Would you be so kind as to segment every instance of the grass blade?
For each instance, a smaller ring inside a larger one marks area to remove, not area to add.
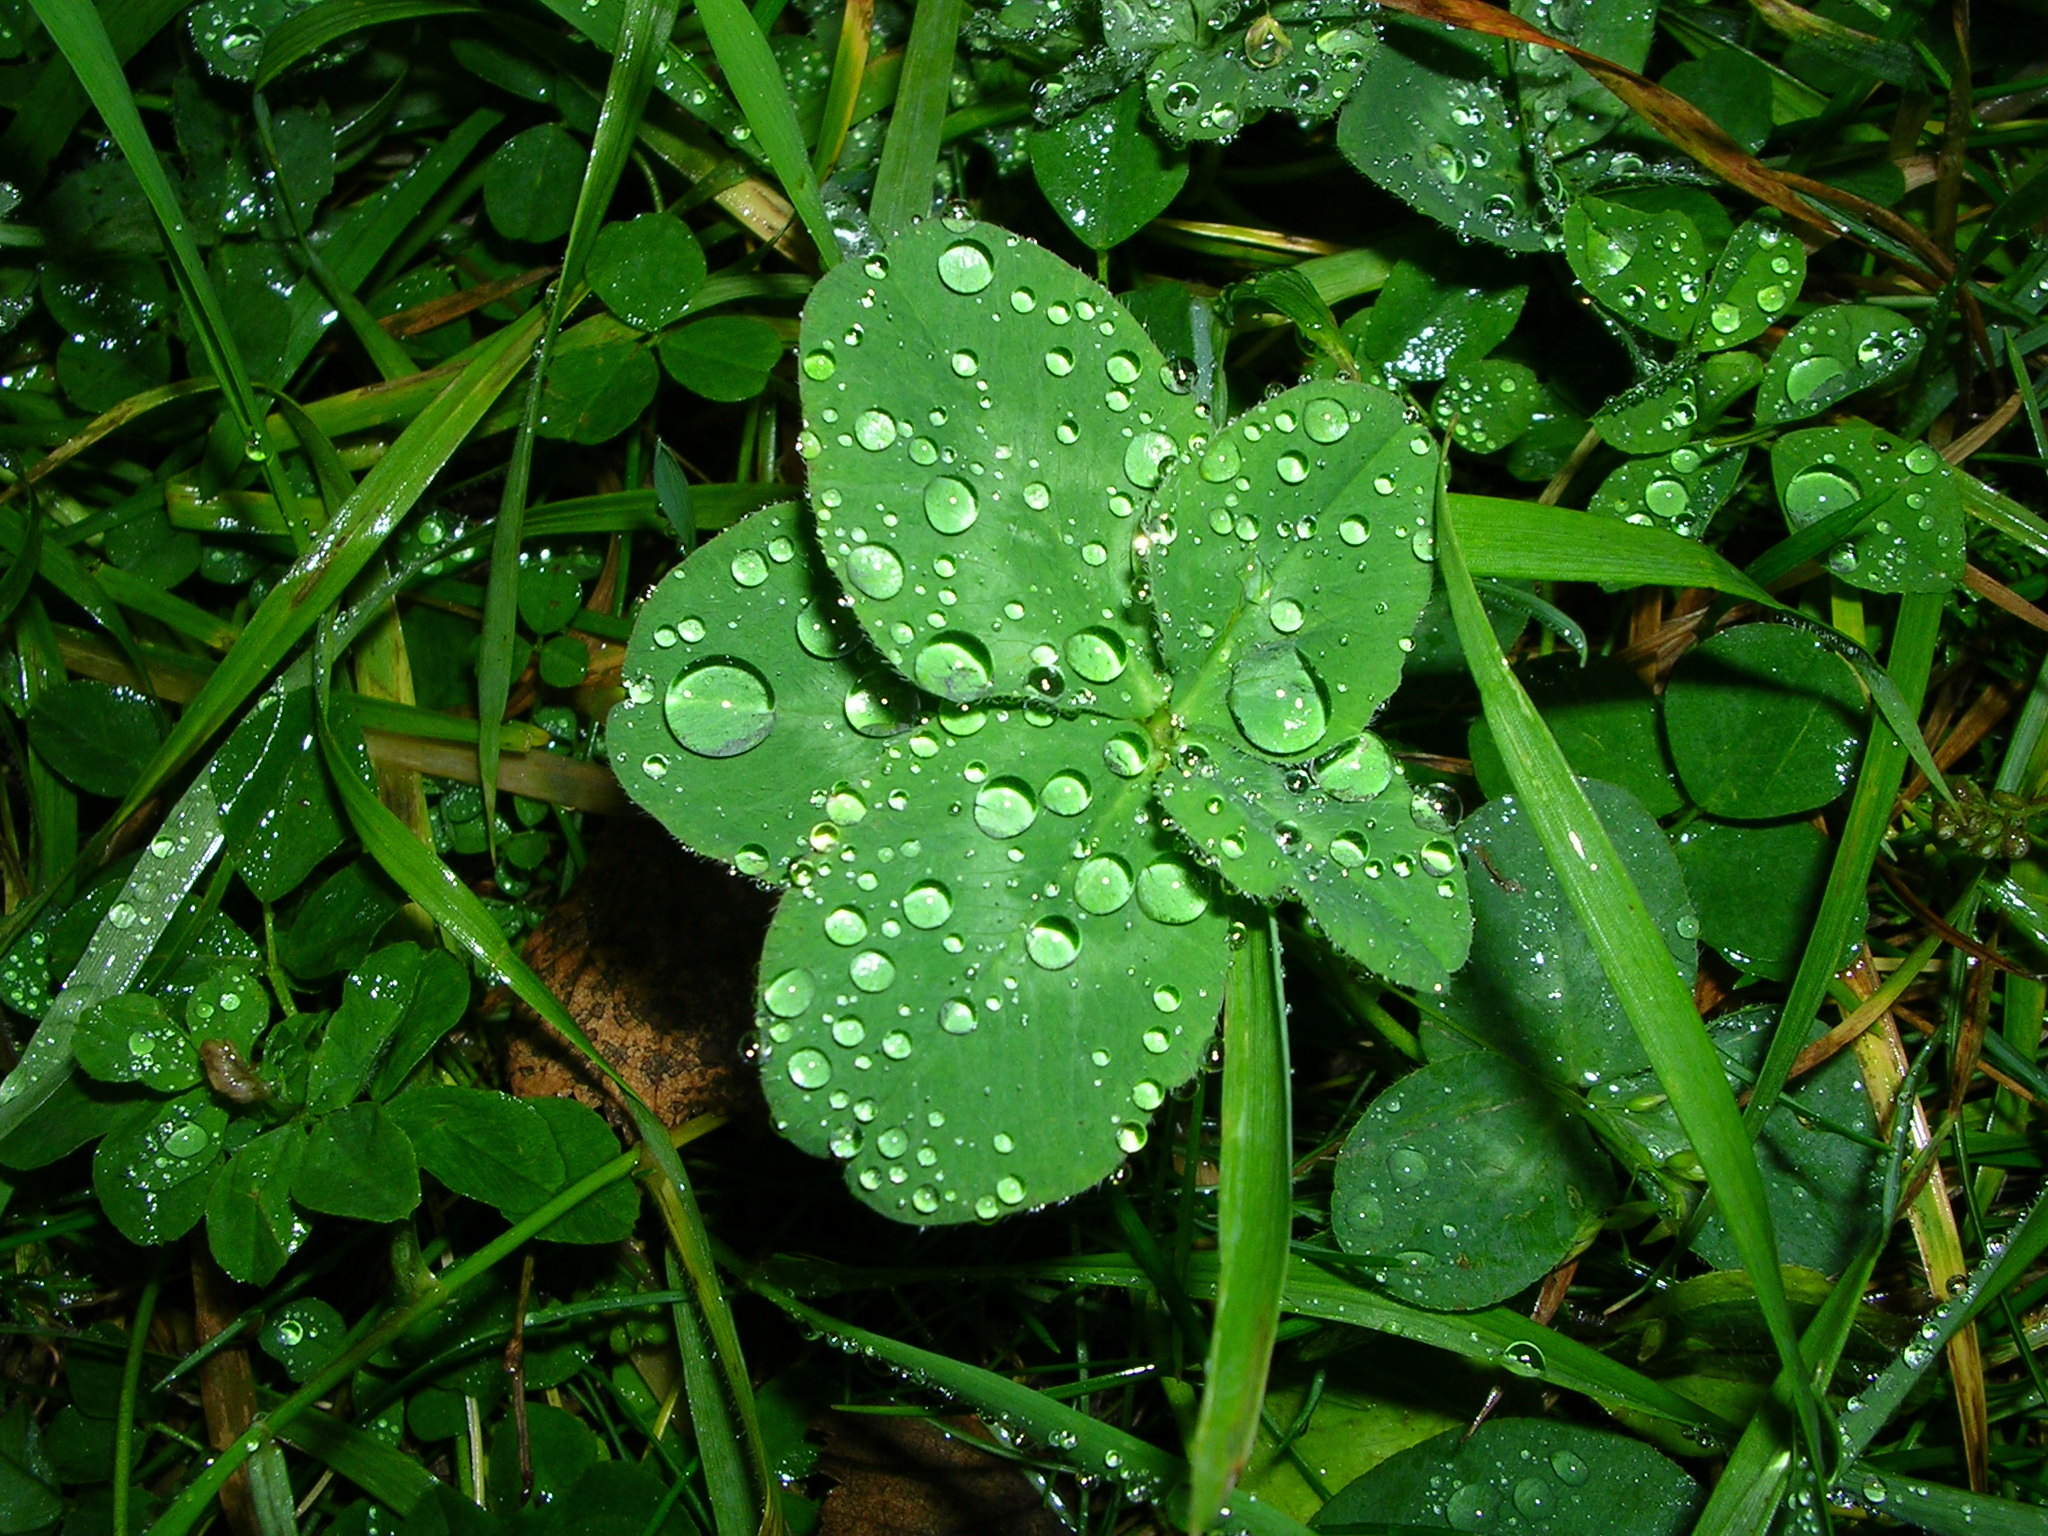
[[[1513,579],[1588,581],[1617,586],[1655,585],[1704,588],[1775,606],[1769,592],[1713,550],[1664,529],[1634,524],[1593,512],[1500,498],[1453,495],[1449,497],[1468,567],[1474,576]]]
[[[1463,555],[1458,517],[1446,506],[1438,520],[1439,551],[1452,612],[1484,709],[1514,784],[1564,889],[1708,1177],[1784,1368],[1799,1375],[1799,1346],[1779,1266],[1777,1243],[1756,1158],[1720,1060],[1670,955],[1571,767],[1499,649]],[[1818,1446],[1819,1424],[1815,1403],[1802,1378],[1794,1400],[1808,1446]]]
[[[569,313],[584,295],[581,274],[629,157],[654,76],[655,63],[675,27],[678,0],[627,0],[612,66],[573,216],[561,269],[555,283],[506,474],[492,545],[491,566],[477,663],[480,773],[486,807],[495,806],[498,775],[497,727],[504,717],[514,670],[520,549],[544,384],[554,341]],[[495,815],[486,814],[487,838],[495,850]]]
[[[149,764],[108,827],[118,826],[203,746],[355,579],[530,356],[541,318],[531,314],[504,328],[407,428],[318,537],[267,596]]]
[[[827,216],[786,80],[758,24],[742,0],[700,0],[697,9],[731,92],[777,178],[817,249],[819,264],[828,269],[838,260],[837,240]],[[919,21],[932,0],[918,7]],[[938,0],[956,6],[961,0]]]
[[[237,346],[176,193],[150,139],[101,17],[85,0],[31,0],[36,13],[75,73],[135,176],[156,218],[171,259],[170,267],[209,370],[220,385],[251,459],[258,463],[273,494],[286,501],[283,476],[269,445],[265,421]]]
[[[868,64],[873,26],[873,0],[847,0],[842,16],[833,69],[821,115],[818,141],[813,156],[814,171],[821,180],[830,176],[843,149],[853,118]]]
[[[262,53],[250,85],[253,91],[262,91],[294,64],[356,32],[386,23],[452,14],[483,14],[474,0],[349,0],[322,5],[291,15],[264,35]]]
[[[1275,920],[1267,912],[1242,927],[1242,943],[1233,953],[1226,985],[1221,1120],[1217,1299],[1198,1418],[1191,1442],[1187,1526],[1196,1536],[1210,1528],[1248,1461],[1256,1439],[1278,1324],[1289,1256],[1292,1192],[1292,1122],[1286,1031]]]
[[[758,1278],[750,1288],[843,1349],[865,1355],[973,1405],[980,1413],[1059,1449],[1069,1461],[1089,1472],[1117,1480],[1130,1495],[1174,1511],[1185,1499],[1186,1464],[1168,1452],[995,1373],[847,1324],[820,1312]],[[1239,1494],[1214,1529],[1235,1536],[1309,1536],[1309,1528],[1249,1496]]]
[[[870,207],[872,225],[885,242],[901,236],[915,219],[928,215],[932,205],[943,124],[948,105],[958,33],[966,11],[964,0],[926,0],[914,8],[911,34],[905,50],[892,116],[885,139]]]

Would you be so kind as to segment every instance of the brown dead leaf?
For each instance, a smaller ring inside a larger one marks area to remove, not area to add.
[[[591,860],[565,899],[527,940],[524,957],[611,1063],[671,1128],[704,1113],[758,1118],[763,1108],[753,1071],[742,1061],[741,1039],[751,1027],[754,977],[774,897],[722,865],[691,855],[650,818],[634,815],[612,818],[594,848]],[[506,1082],[514,1093],[526,1097],[575,1097],[619,1119],[619,1098],[575,1049],[521,1006],[506,1037]]]
[[[972,1441],[987,1441],[987,1431],[971,1416],[936,1419],[833,1413],[823,1416],[826,1438],[815,1471],[835,1482],[824,1501],[819,1536],[1061,1536],[1064,1527],[1045,1506],[1039,1492],[1017,1467],[973,1447]]]

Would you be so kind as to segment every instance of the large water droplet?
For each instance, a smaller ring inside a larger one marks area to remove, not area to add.
[[[951,476],[936,477],[925,487],[923,505],[927,519],[935,530],[948,535],[958,535],[973,525],[978,515],[978,503],[975,491],[966,482]]]
[[[939,256],[937,266],[939,278],[946,287],[959,294],[972,295],[988,287],[993,279],[993,260],[986,247],[974,240],[961,240],[947,247]]]
[[[1237,477],[1242,467],[1242,454],[1233,438],[1226,436],[1221,438],[1208,450],[1200,461],[1198,473],[1203,481],[1217,484],[1226,483]]]
[[[1195,921],[1208,910],[1208,899],[1196,876],[1187,865],[1176,859],[1161,859],[1149,865],[1137,876],[1136,893],[1140,910],[1150,919],[1169,925],[1180,925]]]
[[[882,545],[865,544],[854,547],[846,556],[847,579],[858,591],[871,598],[882,600],[893,598],[903,587],[904,573],[902,564],[894,552]]]
[[[853,436],[861,447],[870,451],[883,451],[895,443],[898,434],[895,421],[888,413],[878,410],[867,410],[857,418]]]
[[[1075,879],[1075,899],[1085,912],[1095,915],[1106,915],[1117,911],[1129,901],[1133,893],[1135,882],[1129,864],[1115,855],[1100,855],[1085,861]]]
[[[1344,437],[1350,429],[1351,422],[1348,410],[1341,401],[1331,398],[1317,398],[1306,403],[1302,410],[1303,428],[1309,438],[1319,443],[1333,443]]]
[[[1127,665],[1127,649],[1122,639],[1112,631],[1098,628],[1083,630],[1068,638],[1065,649],[1067,663],[1083,678],[1094,683],[1108,683],[1120,676]]]
[[[1125,778],[1134,778],[1143,773],[1149,760],[1149,751],[1144,741],[1134,733],[1121,733],[1110,738],[1103,748],[1104,762],[1113,774]]]
[[[965,634],[947,632],[927,642],[918,653],[913,668],[914,675],[921,688],[959,703],[975,698],[987,690],[991,676],[987,654],[978,641]]]
[[[752,588],[760,585],[767,579],[768,565],[762,554],[756,550],[745,550],[734,556],[729,565],[730,572],[736,583],[743,587]]]
[[[840,907],[828,914],[824,923],[824,930],[829,940],[843,947],[850,947],[865,939],[869,931],[868,923],[861,912],[851,907]]]
[[[1071,922],[1062,918],[1047,918],[1035,923],[1026,935],[1026,951],[1031,960],[1044,969],[1057,970],[1071,966],[1078,957],[1082,942],[1078,931]]]
[[[783,1018],[795,1017],[807,1011],[815,997],[815,985],[809,972],[801,968],[793,968],[779,974],[764,989],[763,1002],[770,1013]]]
[[[908,684],[888,673],[877,671],[862,678],[846,695],[843,706],[845,717],[854,730],[863,736],[881,738],[894,735],[907,728],[916,718]]]
[[[1079,815],[1092,801],[1092,792],[1088,782],[1080,773],[1064,770],[1047,781],[1040,796],[1043,807],[1055,814],[1068,817]]]
[[[1151,489],[1159,484],[1166,466],[1178,453],[1179,445],[1174,438],[1162,432],[1148,431],[1137,434],[1127,446],[1124,461],[1125,475],[1140,488]]]
[[[1293,645],[1275,644],[1250,650],[1234,667],[1229,690],[1229,708],[1246,740],[1268,753],[1285,756],[1307,751],[1321,741],[1327,729],[1328,717],[1322,686],[1305,658]]]
[[[953,902],[949,889],[938,881],[926,881],[912,888],[903,898],[902,907],[905,918],[912,926],[922,930],[932,930],[942,925],[952,916]]]
[[[683,747],[708,759],[734,757],[753,749],[771,733],[776,719],[774,693],[764,677],[747,663],[729,657],[705,660],[685,670],[670,683],[664,702],[664,715],[670,731]]]
[[[1787,398],[1794,403],[1805,403],[1834,385],[1847,371],[1845,365],[1833,356],[1819,355],[1801,359],[1793,364],[1786,376],[1785,387]]]
[[[856,955],[849,965],[848,974],[854,985],[863,992],[876,993],[884,991],[893,983],[896,973],[895,965],[888,956],[877,950],[868,950]]]
[[[1391,755],[1377,735],[1366,732],[1316,767],[1316,780],[1320,788],[1333,799],[1353,803],[1370,800],[1384,790],[1393,777],[1394,767]]]
[[[832,1065],[830,1059],[821,1051],[814,1049],[804,1049],[793,1053],[788,1062],[788,1075],[797,1087],[807,1090],[815,1090],[826,1086],[832,1078]]]
[[[1032,825],[1037,816],[1037,801],[1028,785],[1015,777],[1000,777],[985,783],[976,794],[974,814],[977,825],[990,836],[1005,839],[1018,836]]]
[[[1859,487],[1844,471],[1816,468],[1794,476],[1785,486],[1784,499],[1786,510],[1797,517],[1811,521],[1854,504],[1860,497]]]

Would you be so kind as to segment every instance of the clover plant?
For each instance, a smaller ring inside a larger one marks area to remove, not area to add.
[[[1430,586],[1438,445],[1385,390],[1349,380],[1318,381],[1275,394],[1227,425],[1209,419],[1144,330],[1105,290],[1036,245],[987,224],[929,221],[882,254],[843,263],[809,297],[799,342],[809,506],[767,508],[706,545],[662,581],[640,610],[610,731],[611,756],[628,789],[689,846],[786,889],[761,958],[758,1055],[777,1126],[806,1150],[843,1160],[851,1189],[886,1214],[922,1224],[986,1219],[1062,1199],[1099,1180],[1145,1143],[1149,1118],[1204,1060],[1235,920],[1260,904],[1294,900],[1335,949],[1380,976],[1433,992],[1464,959],[1470,920],[1462,866],[1447,828],[1369,725],[1394,688]]]

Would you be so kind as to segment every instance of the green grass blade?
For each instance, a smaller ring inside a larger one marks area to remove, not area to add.
[[[1955,1489],[1859,1464],[1851,1468],[1840,1483],[1846,1494],[1861,1501],[1874,1512],[1909,1522],[1911,1528],[1939,1536],[2048,1536],[2048,1510],[2037,1505]]]
[[[1664,529],[1634,524],[1592,512],[1499,498],[1453,495],[1449,497],[1470,571],[1476,576],[1510,579],[1590,581],[1616,586],[1655,585],[1704,588],[1775,606],[1769,593],[1713,550]]]
[[[407,428],[318,537],[266,597],[143,773],[108,826],[120,824],[196,753],[256,689],[328,608],[336,603],[530,356],[541,319],[536,313],[504,328]]]
[[[1401,1303],[1379,1291],[1355,1283],[1298,1255],[1288,1266],[1281,1306],[1282,1313],[1334,1321],[1437,1348],[1494,1369],[1504,1369],[1635,1412],[1716,1432],[1729,1428],[1713,1411],[1586,1344],[1502,1307],[1466,1313],[1435,1312]],[[1140,1265],[1119,1259],[1088,1259],[1029,1268],[1029,1277],[1064,1283],[1142,1288],[1152,1283]],[[1215,1255],[1194,1255],[1182,1281],[1190,1295],[1214,1296],[1217,1280]]]
[[[38,188],[49,166],[68,141],[88,107],[87,95],[69,65],[61,57],[46,59],[33,87],[11,103],[17,112],[0,142],[0,166],[5,166],[7,179],[25,194]],[[98,9],[116,60],[124,64],[187,7],[187,0],[109,0]]]
[[[1815,523],[1799,530],[1768,549],[1745,568],[1745,574],[1762,586],[1769,587],[1806,562],[1816,559],[1836,544],[1854,535],[1875,516],[1880,502],[1875,499],[1866,499],[1828,514]]]
[[[926,0],[914,8],[911,34],[904,53],[893,112],[884,143],[870,208],[871,223],[885,242],[901,236],[914,220],[929,214],[933,201],[941,134],[948,106],[958,33],[967,9],[964,0]]]
[[[224,842],[209,777],[200,774],[177,802],[123,888],[120,899],[135,915],[127,928],[103,920],[55,1001],[45,1013],[15,1068],[0,1082],[0,1139],[10,1134],[63,1083],[72,1070],[74,1029],[79,1018],[92,1006],[132,986],[187,895],[195,888]]]
[[[1254,1450],[1278,1325],[1288,1262],[1292,1208],[1292,1123],[1285,1013],[1280,981],[1278,938],[1270,912],[1245,924],[1226,981],[1218,1218],[1219,1283],[1201,1402],[1191,1444],[1187,1528],[1197,1536],[1211,1527]]]
[[[479,766],[486,807],[495,805],[499,762],[496,728],[503,720],[515,667],[519,555],[544,383],[554,341],[567,317],[586,292],[579,278],[628,160],[654,77],[655,63],[675,28],[677,0],[628,0],[617,36],[616,50],[566,244],[507,469],[495,529],[477,665],[479,719],[484,727],[479,743]],[[486,814],[487,839],[495,845],[495,816]]]
[[[787,84],[763,33],[743,0],[699,0],[697,10],[729,87],[765,157],[817,249],[820,266],[829,269],[838,260],[837,242],[827,215]],[[960,0],[940,0],[949,5]]]
[[[774,1482],[740,1342],[687,1175],[664,1126],[513,947],[500,926],[473,891],[381,801],[322,720],[321,745],[345,813],[368,854],[474,961],[502,979],[514,994],[604,1074],[620,1092],[641,1139],[641,1154],[654,1165],[656,1199],[696,1295],[698,1314],[749,1453],[757,1489],[765,1499]],[[767,1506],[777,1527],[780,1523],[771,1499]]]
[[[1792,1381],[1782,1372],[1765,1406],[1751,1420],[1727,1463],[1691,1536],[1746,1536],[1769,1529],[1798,1467],[1792,1442]],[[1853,1329],[1858,1309],[1880,1251],[1875,1244],[1857,1257],[1829,1293],[1801,1340],[1808,1378],[1816,1392],[1824,1393]]]
[[[193,323],[193,333],[210,371],[219,382],[250,456],[260,464],[274,495],[284,499],[282,475],[268,444],[267,429],[247,372],[179,200],[146,129],[103,21],[86,0],[31,0],[36,13],[77,76],[135,176],[157,220],[169,254],[172,274]]]
[[[1133,1497],[1175,1511],[1185,1501],[1186,1463],[1159,1448],[993,1372],[847,1324],[818,1311],[758,1278],[751,1288],[840,1347],[864,1355],[973,1405],[982,1414],[1057,1449],[1068,1461],[1087,1473],[1116,1480]],[[1248,1495],[1239,1494],[1214,1529],[1236,1536],[1309,1536],[1309,1528]]]
[[[1782,1365],[1798,1375],[1799,1346],[1780,1271],[1776,1238],[1755,1154],[1715,1048],[1654,923],[1558,745],[1499,649],[1462,552],[1460,516],[1446,506],[1437,525],[1439,552],[1454,620],[1479,692],[1484,714],[1509,768],[1510,776],[1565,891],[1707,1175],[1732,1240],[1749,1275]],[[1802,1378],[1794,1401],[1809,1445],[1819,1443],[1818,1412]]]
[[[828,178],[837,162],[853,119],[863,79],[867,71],[873,25],[873,0],[849,0],[843,9],[833,68],[821,114],[819,138],[813,154],[813,169],[820,179]]]
[[[297,62],[363,29],[393,22],[453,14],[482,15],[482,8],[470,0],[337,0],[292,15],[264,35],[262,53],[250,88],[260,92]]]
[[[1789,1075],[1846,947],[1860,925],[1871,868],[1888,828],[1909,753],[1896,732],[1873,732],[1866,744],[1821,903],[1763,1063],[1759,1067],[1745,1118],[1754,1135],[1760,1132]],[[1944,594],[1913,594],[1900,599],[1888,671],[1915,716],[1935,657]]]

